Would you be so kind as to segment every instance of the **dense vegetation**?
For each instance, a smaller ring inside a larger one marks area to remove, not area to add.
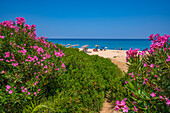
[[[47,41],[44,37],[37,37],[36,32],[35,25],[29,25],[25,24],[25,19],[18,17],[16,22],[6,21],[0,23],[0,89],[0,112],[37,112],[81,112],[99,112],[103,104],[105,96],[109,94],[111,98],[115,97],[117,81],[122,74],[120,70],[108,59],[102,58],[98,56],[90,56],[83,52],[73,48],[66,48]]]
[[[125,80],[124,86],[126,90],[124,94],[123,96],[122,94],[121,100],[123,101],[117,101],[116,104],[116,110],[120,110],[124,112],[128,112],[153,113],[166,113],[170,112],[170,106],[169,108],[170,102],[169,98],[170,90],[170,43],[169,36],[167,35],[161,36],[158,34],[155,35],[151,35],[149,38],[152,42],[151,46],[150,44],[150,49],[146,49],[138,53],[138,49],[132,50],[132,48],[128,51],[127,52],[127,60],[129,63],[129,67],[128,72],[125,77],[124,82]]]

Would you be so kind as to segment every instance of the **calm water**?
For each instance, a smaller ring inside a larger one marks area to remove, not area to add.
[[[151,43],[148,39],[48,39],[48,41],[50,41],[56,44],[56,43],[65,45],[69,44],[74,45],[79,44],[79,46],[76,46],[79,48],[84,45],[90,45],[87,47],[91,49],[95,48],[95,45],[100,45],[99,48],[104,47],[109,47],[106,49],[116,49],[114,48],[119,49],[121,46],[123,49],[124,50],[129,50],[132,46],[135,50],[135,48],[140,48],[138,49],[142,50],[146,48],[150,48],[149,47]]]

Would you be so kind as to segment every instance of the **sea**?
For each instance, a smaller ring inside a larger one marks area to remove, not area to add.
[[[141,52],[143,50],[150,47],[151,42],[147,39],[50,39],[49,37],[48,41],[50,41],[56,44],[59,43],[57,44],[62,44],[67,47],[71,45],[75,45],[77,44],[80,46],[73,46],[73,48],[80,48],[85,45],[89,45],[88,48],[91,49],[96,48],[95,45],[99,45],[98,49],[105,47],[108,49],[113,50],[120,50],[118,49],[122,48],[122,50],[128,50],[132,47],[133,49],[138,48],[139,48]]]

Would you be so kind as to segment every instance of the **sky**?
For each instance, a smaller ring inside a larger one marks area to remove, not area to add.
[[[16,20],[15,17],[24,17],[27,24],[35,24],[36,26],[38,36],[43,36],[51,38],[78,38],[109,39],[146,39],[150,34],[154,34],[158,33],[162,35],[166,34],[170,35],[170,0],[1,0],[0,3],[1,4],[0,11],[0,22],[7,20]]]

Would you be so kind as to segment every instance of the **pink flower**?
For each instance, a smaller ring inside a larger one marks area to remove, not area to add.
[[[36,76],[36,80],[38,77],[39,76]]]
[[[61,66],[63,68],[65,68],[65,66],[63,62]]]
[[[156,95],[156,93],[152,92],[150,95],[153,97],[157,96]]]
[[[123,112],[128,112],[128,109],[130,108],[126,107],[126,104],[123,109]]]
[[[143,84],[146,84],[146,81],[144,80]]]
[[[125,85],[126,84],[129,82],[125,81]]]
[[[12,94],[14,92],[11,90],[10,89],[9,94]]]
[[[9,89],[12,87],[8,85],[7,86],[6,84],[6,88]]]
[[[150,67],[154,67],[154,64],[151,64]]]
[[[34,95],[37,96],[36,92],[34,92]]]
[[[25,87],[23,86],[20,88],[23,89]]]
[[[0,61],[3,61],[5,59],[0,59]]]
[[[162,99],[164,98],[160,95],[158,96]]]
[[[159,76],[155,75],[153,76],[157,77]]]
[[[16,88],[15,86],[14,89]]]
[[[47,65],[45,65],[44,68],[47,68]]]
[[[168,58],[169,59],[166,59],[167,62],[170,61],[170,56],[168,55],[167,54]]]
[[[25,92],[24,88],[22,91],[23,92]]]
[[[41,89],[38,89],[38,91],[41,91]]]
[[[144,63],[144,67],[148,66],[147,65],[147,63]]]
[[[24,24],[25,23],[25,19],[22,17],[18,17],[15,19],[17,19],[16,23],[20,25]]]
[[[136,106],[134,106],[134,110],[136,113],[137,109]]]
[[[1,36],[0,34],[0,38],[4,39],[5,37],[6,36]]]
[[[118,111],[119,111],[120,107],[116,105],[115,110]]]
[[[4,73],[4,69],[1,73],[2,75]]]
[[[28,96],[29,95],[32,93],[28,92]]]

